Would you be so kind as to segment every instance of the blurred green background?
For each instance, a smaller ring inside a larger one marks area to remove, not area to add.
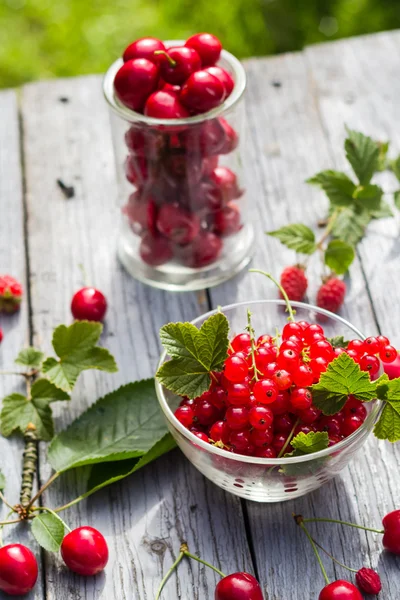
[[[151,35],[166,39],[187,37],[197,31],[211,31],[220,37],[225,47],[240,57],[268,54],[300,49],[307,44],[338,38],[400,27],[400,0],[0,0],[0,87],[16,86],[35,79],[101,72],[120,54],[126,45],[137,37]]]

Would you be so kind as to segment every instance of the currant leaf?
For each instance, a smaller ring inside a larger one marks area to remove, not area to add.
[[[358,205],[360,209],[364,210],[373,211],[379,211],[381,205],[381,201],[383,194],[383,190],[378,186],[369,184],[364,186],[360,186],[356,188],[353,194],[353,198]]]
[[[383,142],[379,142],[378,140],[377,144],[379,149],[378,170],[378,171],[382,171],[386,170],[389,166],[388,160],[387,157],[390,145],[390,141]]]
[[[155,390],[154,379],[148,379],[125,385],[100,399],[68,427],[54,438],[49,448],[48,456],[50,464],[56,471],[61,472],[81,466],[129,459],[143,456],[152,449],[155,444],[165,436],[167,430],[163,416],[160,410]]]
[[[114,372],[118,370],[113,356],[104,348],[96,346],[103,328],[100,323],[84,321],[77,321],[69,326],[61,325],[54,330],[52,343],[59,360],[52,358],[47,358],[43,364],[43,374],[57,387],[67,392],[71,392],[81,372],[90,369],[96,369],[109,372]]]
[[[341,209],[334,223],[331,234],[335,238],[345,240],[351,245],[356,246],[363,236],[367,227],[371,220],[371,213],[365,210],[361,210],[355,205]]]
[[[328,170],[318,173],[307,180],[307,183],[320,186],[324,191],[334,207],[349,206],[354,203],[353,195],[356,189],[356,185],[351,180],[345,173],[332,170]]]
[[[0,491],[4,490],[6,486],[6,479],[3,473],[0,470]]]
[[[51,408],[50,408],[48,399],[34,398],[30,400],[26,397],[17,393],[13,393],[3,399],[3,405],[0,417],[1,419],[1,432],[3,436],[8,437],[17,429],[23,434],[26,430],[28,425],[31,424],[35,425],[37,438],[41,440],[47,441],[51,440],[54,434],[54,427]]]
[[[64,525],[58,517],[50,513],[41,513],[33,519],[31,529],[34,536],[39,545],[49,552],[58,552],[64,537],[65,531]]]
[[[161,342],[169,355],[173,358],[166,362],[158,369],[156,377],[160,383],[170,390],[177,394],[195,398],[209,389],[211,382],[211,371],[222,371],[224,361],[227,357],[229,325],[227,318],[220,312],[208,318],[199,329],[189,323],[171,323],[162,327],[160,331]]]
[[[376,437],[387,440],[391,442],[396,442],[400,440],[400,378],[399,378],[388,381],[388,378],[378,385],[378,396],[382,399],[386,401],[385,405],[379,420],[374,429]]]
[[[400,154],[396,159],[392,160],[391,160],[389,164],[390,168],[398,180],[400,181]]]
[[[320,451],[327,448],[329,443],[329,437],[327,432],[314,432],[312,431],[306,434],[301,432],[296,436],[292,439],[291,444],[294,449],[290,456],[300,456]],[[285,455],[289,457],[289,454]]]
[[[29,347],[20,351],[16,359],[15,358],[15,363],[22,366],[33,369],[40,369],[45,356],[43,352],[38,349],[34,347]]]
[[[328,245],[324,256],[325,264],[337,274],[345,274],[351,265],[355,257],[355,252],[353,247],[349,244],[341,240],[331,240]]]
[[[376,383],[370,381],[369,374],[361,370],[358,364],[347,354],[343,353],[332,361],[325,372],[321,374],[320,382],[312,386],[312,392],[314,405],[326,415],[332,415],[338,413],[344,406],[350,394],[360,400],[366,402],[376,399]]]
[[[400,211],[400,190],[397,190],[394,194],[394,201],[396,208],[398,208]]]
[[[302,224],[294,224],[286,226],[274,231],[267,232],[268,235],[279,239],[281,243],[297,252],[307,254],[313,254],[316,249],[315,236],[313,231],[308,227]]]
[[[369,184],[375,172],[379,170],[381,150],[378,143],[371,138],[359,132],[347,129],[348,136],[345,141],[345,146],[346,156],[352,167],[354,172],[358,179],[361,185]]]
[[[328,342],[329,341],[333,348],[347,348],[349,341],[345,340],[344,336],[334,336],[336,337],[327,338]]]

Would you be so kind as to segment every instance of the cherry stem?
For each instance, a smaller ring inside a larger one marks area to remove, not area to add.
[[[44,511],[53,515],[56,519],[60,521],[68,532],[71,532],[71,529],[59,515],[53,510],[47,507],[34,507],[33,509],[32,507],[32,512],[40,512]]]
[[[316,545],[313,539],[307,529],[304,523],[304,521],[296,521],[296,522],[302,529],[306,535],[310,542],[322,572],[322,573],[327,585],[329,585],[330,581],[328,577],[320,556]]]
[[[31,376],[31,375],[32,374],[23,372],[8,370],[0,370],[0,375],[8,375],[21,376],[25,378]]]
[[[247,329],[250,336],[251,348],[252,364],[254,372],[254,378],[257,382],[258,380],[258,370],[256,364],[255,356],[255,352],[254,333],[255,335],[254,329],[252,325],[251,319],[252,315],[251,311],[248,308],[247,313],[247,318],[248,322]]]
[[[323,245],[324,243],[328,238],[331,233],[337,219],[340,211],[336,209],[328,220],[327,223],[326,228],[323,234],[319,240],[317,244],[317,249],[322,250]]]
[[[295,314],[290,303],[290,301],[286,292],[279,282],[270,274],[264,271],[257,269],[250,269],[249,272],[254,273],[258,273],[263,275],[270,279],[279,289],[285,301],[287,309],[289,316],[288,320],[293,322],[295,321],[294,314]]]
[[[355,573],[359,572],[358,571],[357,569],[353,569],[342,563],[337,559],[330,553],[320,544],[313,538],[312,538],[315,545],[321,550],[336,563],[340,566],[349,571]]]
[[[218,574],[223,578],[227,576],[219,570],[219,569],[202,559],[194,555],[187,551],[185,551],[184,554],[187,557],[193,559],[202,564],[210,568]]]
[[[31,500],[27,506],[26,508],[28,511],[44,492],[44,491],[48,489],[53,482],[58,478],[60,474],[59,472],[55,472],[49,479],[45,484],[43,484],[36,494]]]
[[[182,560],[185,555],[183,551],[180,551],[180,552],[177,558],[162,580],[158,589],[157,594],[155,600],[159,600],[160,597],[163,589],[168,580],[174,571]]]
[[[323,522],[339,524],[359,529],[376,533],[381,534],[385,534],[384,530],[380,530],[359,525],[353,523],[340,520],[331,519],[327,518],[307,518],[302,521],[306,523],[319,522]]]
[[[163,50],[156,50],[158,51],[154,51],[154,54],[158,56],[159,55],[164,55],[167,59],[171,67],[176,67],[177,65],[176,61],[165,51]]]
[[[12,512],[16,512],[15,508],[8,502],[0,490],[0,499],[7,507],[11,509]]]
[[[282,457],[293,438],[296,427],[299,425],[300,419],[298,418],[295,423],[287,439],[286,440],[284,445],[280,451],[277,458],[281,458]]]
[[[0,522],[0,528],[7,525],[16,524],[21,522],[21,519],[16,519],[18,520],[8,520]]]

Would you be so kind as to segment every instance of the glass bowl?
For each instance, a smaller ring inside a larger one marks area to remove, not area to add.
[[[180,398],[156,382],[156,389],[161,408],[166,418],[168,427],[177,444],[188,459],[201,473],[221,488],[245,499],[261,502],[278,502],[290,500],[304,495],[318,488],[338,474],[346,466],[357,451],[365,442],[372,430],[381,410],[381,404],[378,400],[366,404],[368,414],[362,426],[350,436],[330,448],[307,456],[275,459],[258,458],[231,453],[202,441],[182,425],[174,416],[174,411],[179,404]],[[247,322],[247,308],[251,309],[253,325],[257,336],[266,333],[273,334],[277,328],[281,331],[287,320],[284,300],[263,300],[238,303],[223,307],[222,311],[226,316],[230,325],[230,337],[243,331]],[[291,302],[296,312],[296,319],[321,324],[324,328],[327,337],[343,336],[347,339],[365,339],[361,332],[345,320],[334,314],[314,306],[298,302]],[[218,311],[210,311],[191,322],[199,328],[210,315]],[[168,359],[165,351],[160,358],[160,365]]]

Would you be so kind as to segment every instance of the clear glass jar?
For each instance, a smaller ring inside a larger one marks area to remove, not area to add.
[[[131,110],[120,103],[114,93],[114,79],[123,59],[118,60],[109,68],[104,80],[104,93],[111,109],[111,122],[123,219],[118,246],[118,253],[120,260],[133,277],[155,287],[175,291],[190,291],[219,284],[236,274],[250,262],[254,230],[248,218],[246,186],[241,157],[244,132],[244,107],[243,96],[246,85],[245,72],[240,62],[230,53],[223,50],[218,64],[230,72],[235,82],[234,90],[223,104],[210,112],[185,119],[161,120],[147,117]],[[183,44],[181,42],[166,42],[167,46]]]

